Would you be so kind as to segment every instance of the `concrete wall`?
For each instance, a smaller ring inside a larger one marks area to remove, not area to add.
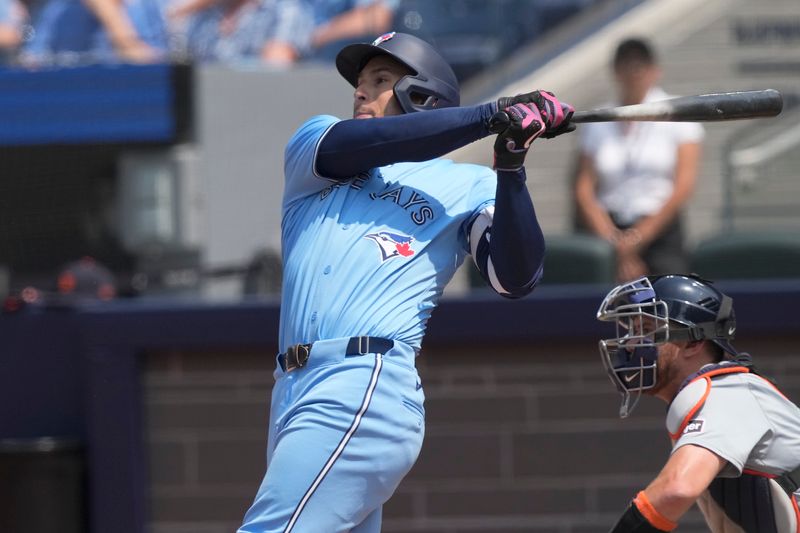
[[[247,264],[258,250],[280,250],[280,202],[283,189],[283,151],[292,133],[306,120],[316,114],[330,114],[346,118],[352,114],[352,89],[338,74],[332,65],[312,65],[287,71],[263,69],[246,70],[217,66],[206,66],[197,70],[195,79],[196,95],[196,150],[198,174],[202,193],[202,260],[205,267],[214,268]],[[213,295],[234,296],[241,294],[241,280],[208,281],[205,292]]]
[[[384,532],[430,533],[480,532],[485,533],[536,532],[582,533],[607,531],[634,493],[644,486],[657,472],[669,450],[668,438],[663,427],[664,404],[654,398],[643,398],[632,418],[618,420],[618,398],[604,373],[592,339],[528,345],[430,345],[418,361],[426,395],[427,426],[425,443],[417,464],[385,508]],[[257,489],[264,471],[265,436],[271,378],[271,356],[265,352],[150,352],[144,370],[150,477],[151,524],[153,533],[217,533],[234,531]],[[795,342],[784,338],[743,338],[737,345],[754,352],[767,372],[780,377],[779,383],[790,397],[800,400],[800,359]],[[695,510],[681,524],[679,532],[705,531]]]

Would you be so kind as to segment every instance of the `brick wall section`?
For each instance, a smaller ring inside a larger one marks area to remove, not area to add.
[[[415,467],[386,506],[383,532],[445,533],[470,532],[492,533],[529,532],[583,533],[607,531],[634,492],[652,478],[665,459],[669,446],[663,427],[664,404],[645,397],[631,419],[617,419],[618,399],[604,374],[593,343],[577,342],[534,346],[427,348],[418,362],[426,393],[427,426],[425,444]],[[267,353],[149,353],[144,360],[152,533],[204,533],[233,532],[254,495],[263,474],[272,361]],[[792,398],[800,398],[800,358],[791,340],[759,341],[758,357],[764,370],[780,378],[782,389]],[[705,531],[695,511],[680,525],[679,532]]]

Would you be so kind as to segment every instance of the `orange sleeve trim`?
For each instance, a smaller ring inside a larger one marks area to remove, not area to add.
[[[640,491],[634,499],[633,502],[636,507],[652,526],[664,531],[671,531],[677,527],[677,523],[671,521],[658,512],[649,500],[643,491]]]
[[[702,397],[688,413],[684,418],[678,430],[674,433],[670,433],[669,435],[673,442],[679,438],[686,426],[705,402],[710,392],[712,383],[710,378],[719,375],[737,373],[750,373],[749,369],[739,366],[729,368],[722,368],[711,371],[694,379],[704,379],[706,382],[706,391]]]
[[[681,424],[675,433],[670,433],[670,437],[674,442],[679,438],[689,422],[704,404],[711,390],[711,382],[710,377],[706,376],[701,376],[706,382],[706,389],[702,397],[690,410],[684,418]]]
[[[710,377],[718,375],[728,374],[735,373],[750,373],[749,369],[745,367],[740,367],[736,366],[731,368],[725,368],[717,369],[707,373],[705,375]]]

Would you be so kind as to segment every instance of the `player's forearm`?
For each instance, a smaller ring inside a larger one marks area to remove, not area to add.
[[[510,297],[521,297],[531,292],[541,276],[545,250],[545,243],[542,231],[537,219],[534,207],[525,183],[525,172],[524,167],[517,171],[498,171],[498,178],[489,252],[496,275],[503,288],[510,293]]]
[[[335,179],[346,179],[369,169],[400,162],[425,161],[439,157],[488,135],[487,122],[496,109],[496,102],[476,106],[451,108],[372,119],[344,120],[335,124],[325,136],[318,148],[316,166],[322,176]]]
[[[692,507],[702,491],[703,490],[695,490],[690,483],[682,483],[679,479],[669,484],[663,482],[663,480],[655,480],[644,492],[655,509],[665,517],[674,522],[676,522]]]
[[[725,465],[726,461],[709,450],[700,446],[692,445],[684,445],[675,450],[660,473],[637,497],[634,503],[638,502],[640,510],[652,520],[653,516],[663,518],[662,523],[676,523],[686,513]]]
[[[708,458],[705,462],[700,462],[695,458],[690,458],[691,462],[682,462],[680,457],[672,464],[668,464],[656,478],[647,487],[644,492],[654,508],[661,514],[673,522],[677,522],[691,507],[709,484],[724,463],[719,461],[712,453],[702,450],[706,453],[700,455],[702,459]],[[689,469],[690,465],[694,466],[694,469]]]
[[[610,533],[662,533],[671,531],[677,527],[677,524],[661,514],[658,510],[654,508],[644,491],[641,491],[631,502],[626,510],[609,532]]]

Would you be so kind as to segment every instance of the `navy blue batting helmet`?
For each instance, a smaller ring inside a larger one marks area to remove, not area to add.
[[[390,32],[379,37],[370,44],[354,44],[344,47],[336,57],[336,65],[339,72],[353,87],[357,86],[358,75],[369,60],[379,55],[386,55],[396,60],[411,70],[412,74],[402,78],[395,84],[394,93],[401,107],[406,113],[448,107],[460,106],[460,93],[458,81],[451,67],[431,45],[423,40],[409,34]]]

